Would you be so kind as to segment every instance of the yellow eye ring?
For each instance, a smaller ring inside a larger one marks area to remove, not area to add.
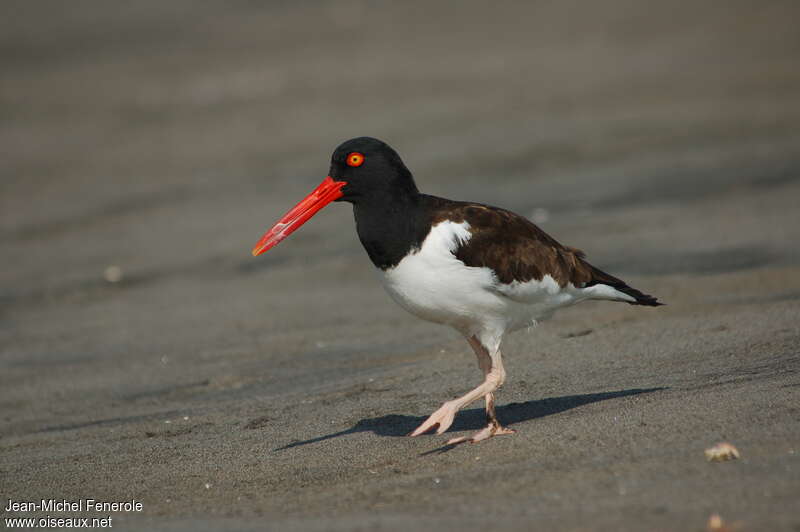
[[[347,156],[346,161],[347,165],[353,167],[357,167],[362,165],[365,159],[363,154],[356,152],[352,152]]]

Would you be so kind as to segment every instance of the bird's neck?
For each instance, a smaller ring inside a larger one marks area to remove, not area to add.
[[[413,249],[418,248],[425,236],[424,229],[423,196],[415,191],[398,194],[393,194],[387,191],[383,196],[373,197],[368,201],[354,203],[354,214],[358,236],[368,255],[377,268],[386,270],[395,266]]]

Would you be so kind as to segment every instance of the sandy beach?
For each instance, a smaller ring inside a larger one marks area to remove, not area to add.
[[[501,530],[702,531],[715,512],[736,531],[800,531],[800,35],[796,2],[582,2],[472,3],[208,3],[143,1],[124,4],[5,1],[0,19],[2,176],[0,198],[0,517],[109,517],[122,530]],[[498,395],[498,416],[518,432],[474,445],[445,446],[446,440],[478,430],[484,421],[481,403],[466,408],[444,436],[404,437],[440,404],[474,387],[482,378],[468,344],[453,331],[416,319],[389,300],[357,238],[349,204],[332,204],[274,250],[254,259],[249,250],[265,229],[326,176],[331,152],[340,142],[360,134],[382,138],[397,148],[425,193],[498,205],[529,217],[561,242],[584,250],[592,263],[667,303],[658,309],[595,301],[566,309],[547,322],[510,336],[502,348],[509,379]],[[141,501],[142,511],[96,512],[3,511],[9,501]],[[737,446],[741,459],[710,464],[703,451],[723,440]]]

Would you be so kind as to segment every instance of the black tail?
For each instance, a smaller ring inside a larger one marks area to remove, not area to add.
[[[632,305],[655,306],[661,306],[665,304],[660,302],[655,297],[644,293],[628,285],[623,281],[604,272],[592,266],[592,280],[586,283],[586,287],[601,284],[610,286],[618,291],[634,298],[635,302],[626,302]]]

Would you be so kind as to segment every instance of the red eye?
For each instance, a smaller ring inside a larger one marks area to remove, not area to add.
[[[349,166],[353,167],[357,167],[362,165],[364,161],[364,155],[360,153],[356,152],[351,152],[347,157],[346,161]]]

